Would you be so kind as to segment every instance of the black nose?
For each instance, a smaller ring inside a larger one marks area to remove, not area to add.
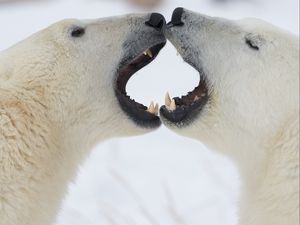
[[[147,25],[154,28],[159,31],[162,31],[164,28],[166,24],[166,20],[165,20],[164,16],[158,13],[152,13],[149,20],[146,22],[146,26]]]
[[[168,25],[173,26],[183,26],[184,24],[182,20],[182,16],[184,12],[184,9],[181,7],[177,8],[173,11],[173,12],[171,21],[168,24]]]

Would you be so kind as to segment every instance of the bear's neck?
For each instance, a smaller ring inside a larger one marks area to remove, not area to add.
[[[65,146],[63,142],[50,141],[45,145],[33,146],[35,141],[32,141],[32,145],[27,149],[23,148],[19,154],[29,154],[16,156],[18,153],[11,157],[20,157],[14,161],[16,164],[11,166],[9,175],[7,171],[7,166],[5,164],[6,170],[0,173],[0,225],[42,225],[53,225],[67,190],[69,182],[75,177],[78,167],[84,158],[81,150],[77,146],[71,145]],[[51,140],[51,138],[44,136],[45,139]],[[15,147],[21,143],[14,143]],[[6,176],[13,176],[7,179]],[[11,207],[15,210],[8,209]]]
[[[298,115],[291,121],[285,125],[285,128],[278,132],[271,145],[258,150],[262,152],[266,152],[265,157],[256,161],[248,162],[244,161],[243,165],[239,165],[241,174],[242,184],[241,192],[240,225],[264,225],[268,224],[277,225],[281,225],[285,224],[294,225],[298,224],[299,220],[299,134],[299,117]]]
[[[80,163],[88,153],[87,148],[82,141],[85,137],[76,135],[71,138],[61,127],[50,120],[44,104],[37,103],[38,99],[30,99],[30,101],[21,101],[23,95],[18,96],[8,95],[10,91],[6,91],[4,97],[0,99],[1,108],[0,113],[0,225],[52,225],[54,221],[67,189],[68,184],[75,174]]]

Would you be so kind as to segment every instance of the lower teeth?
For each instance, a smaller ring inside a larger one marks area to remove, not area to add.
[[[158,115],[159,105],[157,104],[154,105],[154,103],[155,102],[151,101],[150,105],[146,111],[152,114],[157,115]]]

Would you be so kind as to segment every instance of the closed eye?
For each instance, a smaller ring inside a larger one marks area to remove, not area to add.
[[[245,41],[248,46],[252,49],[258,51],[259,49],[258,45],[254,43],[251,39],[246,38],[246,40]]]

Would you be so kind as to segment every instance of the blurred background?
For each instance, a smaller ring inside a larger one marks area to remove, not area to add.
[[[157,131],[145,136],[123,139],[110,140],[97,146],[82,166],[78,175],[69,188],[69,192],[65,200],[57,221],[56,225],[235,225],[237,221],[237,209],[236,205],[239,193],[239,177],[234,165],[225,157],[208,150],[199,142],[178,136],[163,127]],[[263,19],[297,34],[299,33],[299,0],[154,0],[0,0],[0,24],[1,30],[0,51],[27,37],[31,34],[59,20],[66,18],[93,18],[117,15],[134,12],[148,12],[157,11],[165,15],[168,21],[174,8],[180,6],[210,15],[238,19],[246,17],[255,17]],[[136,74],[129,82],[128,89],[130,96],[147,105],[153,100],[162,104],[167,90],[173,96],[182,95],[197,86],[199,77],[198,73],[183,62],[171,45],[167,44],[156,61]]]

